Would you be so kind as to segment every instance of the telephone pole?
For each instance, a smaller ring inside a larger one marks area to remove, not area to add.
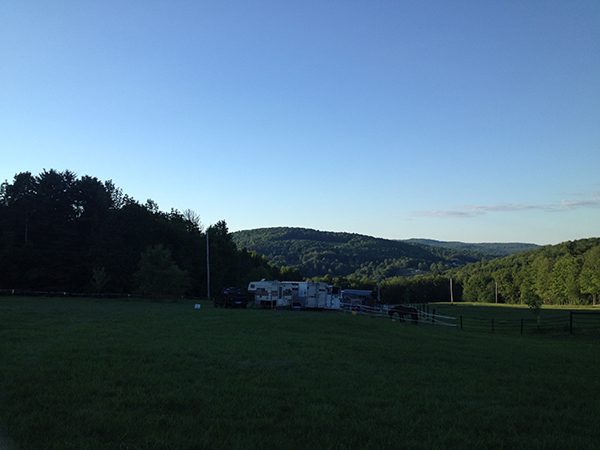
[[[207,229],[206,232],[206,250],[207,270],[207,297],[209,301],[210,299],[210,272],[209,251],[209,229]]]

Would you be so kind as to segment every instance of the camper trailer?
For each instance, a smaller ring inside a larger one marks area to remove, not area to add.
[[[338,287],[329,286],[325,283],[317,282],[281,281],[267,281],[263,279],[260,281],[250,282],[248,286],[248,292],[254,295],[254,307],[277,308],[304,309],[340,309],[341,291]]]

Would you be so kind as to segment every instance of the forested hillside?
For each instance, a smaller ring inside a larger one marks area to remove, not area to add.
[[[600,238],[592,238],[543,247],[502,258],[480,261],[439,273],[418,275],[409,277],[399,276],[381,279],[379,284],[382,300],[387,303],[406,303],[463,301],[472,302],[527,304],[535,308],[545,304],[579,304],[584,305],[597,304],[600,291]],[[327,275],[314,279],[347,288],[375,289],[379,286],[375,277],[332,277]]]
[[[232,233],[234,240],[238,245],[266,255],[270,262],[297,268],[307,277],[346,288],[377,289],[378,279],[383,302],[395,303],[446,302],[451,301],[450,278],[454,301],[519,303],[528,304],[596,304],[600,288],[600,237],[535,248],[495,259],[493,253],[517,251],[533,244],[483,244],[487,252],[476,252],[471,250],[380,239],[356,234],[324,232],[299,228],[266,228]]]
[[[17,174],[12,182],[4,182],[0,189],[0,289],[12,289],[42,291],[62,291],[82,293],[101,292],[205,296],[207,291],[206,232],[209,236],[211,259],[211,293],[230,283],[245,287],[251,279],[299,277],[296,272],[288,271],[283,274],[279,269],[269,265],[264,257],[245,250],[239,251],[232,239],[224,220],[204,231],[197,214],[189,210],[162,212],[152,200],[142,204],[125,194],[110,181],[103,182],[91,176],[78,177],[70,171],[61,172],[50,170],[35,176],[28,172]]]
[[[457,250],[471,251],[489,255],[487,259],[507,256],[525,251],[531,250],[539,247],[538,245],[526,243],[467,243],[455,241],[440,241],[429,239],[418,239],[414,238],[403,241],[406,242],[420,244],[436,247],[442,247]]]
[[[416,270],[439,272],[461,265],[480,260],[490,255],[473,251],[430,246],[402,241],[377,238],[358,234],[335,232],[326,232],[302,228],[278,227],[239,231],[232,233],[233,240],[240,247],[265,255],[271,264],[296,268],[306,277],[340,276],[371,277],[379,276],[384,278],[410,274]]]
[[[463,288],[462,300],[472,302],[496,302],[496,285],[498,294],[498,301],[507,303],[580,304],[597,304],[597,297],[600,292],[600,238],[590,238],[543,247],[503,258],[480,262],[450,271],[445,275],[455,278]]]

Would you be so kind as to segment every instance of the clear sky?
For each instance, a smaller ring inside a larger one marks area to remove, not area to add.
[[[16,173],[54,169],[109,180],[140,202],[153,199],[162,211],[193,209],[206,227],[224,218],[231,231],[263,227],[288,226],[350,232],[394,239],[425,238],[471,242],[530,242],[544,245],[600,235],[600,4],[599,0],[433,1],[251,1],[107,0],[97,1],[0,1],[0,181],[12,181]]]

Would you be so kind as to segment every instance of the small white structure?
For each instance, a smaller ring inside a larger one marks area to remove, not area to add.
[[[268,281],[264,280],[249,283],[248,288],[248,292],[254,294],[254,303],[256,307],[282,308],[305,309],[340,309],[341,295],[341,290],[337,287],[330,286],[325,283],[317,282],[283,281]]]

